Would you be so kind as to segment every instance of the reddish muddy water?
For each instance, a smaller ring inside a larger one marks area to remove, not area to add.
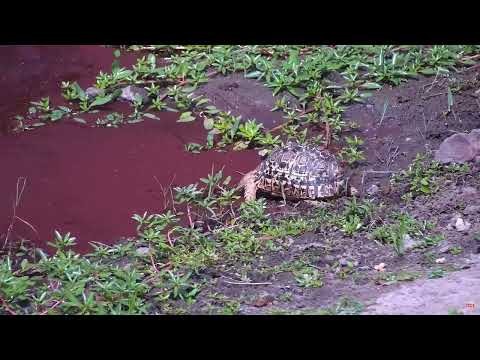
[[[17,180],[22,177],[28,179],[16,214],[38,230],[38,237],[27,225],[17,221],[11,239],[22,237],[33,240],[42,247],[53,238],[54,230],[75,235],[78,243],[76,250],[84,252],[90,250],[89,242],[113,243],[122,237],[135,235],[135,224],[131,217],[134,213],[159,212],[165,207],[161,187],[186,185],[197,181],[211,171],[213,165],[217,171],[224,166],[224,173],[238,180],[240,176],[237,172],[250,171],[260,160],[255,151],[231,152],[213,152],[193,154],[184,151],[184,145],[188,142],[204,143],[206,134],[200,122],[185,124],[177,123],[178,113],[160,113],[160,121],[150,120],[117,128],[94,128],[68,121],[18,134],[8,134],[4,131],[0,136],[0,238],[2,245],[12,217],[12,205],[15,198]],[[93,84],[99,71],[109,71],[113,60],[112,49],[95,46],[20,46],[16,47],[0,47],[0,66],[2,70],[0,121],[4,130],[8,128],[7,123],[15,115],[25,113],[29,101],[37,100],[49,95],[54,105],[64,104],[59,86],[62,80],[77,81],[84,88]],[[135,61],[136,55],[122,56],[122,65],[129,66]],[[110,105],[109,110],[123,110],[126,104]]]

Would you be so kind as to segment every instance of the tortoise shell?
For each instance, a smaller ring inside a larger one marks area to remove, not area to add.
[[[283,196],[290,199],[317,199],[333,197],[339,193],[343,184],[341,167],[339,162],[334,155],[327,150],[318,146],[289,142],[284,146],[276,149],[261,163],[257,172],[255,180],[258,189],[276,196]]]

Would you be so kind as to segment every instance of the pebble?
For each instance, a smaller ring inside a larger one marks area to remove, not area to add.
[[[145,104],[149,98],[148,97],[148,93],[145,89],[138,87],[130,85],[122,89],[122,92],[118,99],[131,102],[134,102],[136,96],[139,95],[142,99]]]
[[[366,191],[366,192],[369,196],[373,196],[377,194],[380,190],[379,186],[375,184],[372,184]]]
[[[473,160],[477,154],[476,155],[475,147],[468,134],[458,133],[449,137],[442,142],[439,148],[435,153],[435,160],[441,163],[464,163]]]
[[[146,247],[141,247],[136,250],[137,255],[142,256],[144,256],[149,255],[150,251],[150,248]]]
[[[410,237],[410,235],[406,234],[405,234],[403,238],[404,250],[410,250],[416,247],[419,243],[420,242]]]
[[[94,87],[90,87],[85,90],[85,94],[89,100],[90,99],[95,98],[95,97],[104,93],[104,91],[105,90]]]
[[[467,186],[462,188],[462,195],[471,196],[473,196],[477,194],[478,192],[476,188],[475,187]]]
[[[462,232],[468,231],[470,229],[471,225],[468,221],[463,220],[462,218],[458,218],[455,224],[455,227],[457,231]]]
[[[449,245],[445,245],[443,246],[437,251],[441,254],[448,252],[451,248],[451,246]]]
[[[475,214],[480,213],[480,205],[469,205],[464,209],[463,213],[468,215],[472,215]]]
[[[271,295],[267,294],[263,294],[259,296],[258,296],[255,301],[254,304],[255,307],[263,307],[273,303],[274,299],[275,298]]]

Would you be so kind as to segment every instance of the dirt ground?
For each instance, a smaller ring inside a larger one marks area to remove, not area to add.
[[[391,172],[407,168],[418,153],[437,149],[441,141],[455,132],[461,132],[480,127],[480,104],[473,93],[478,87],[476,70],[455,76],[461,90],[454,95],[454,111],[444,115],[447,109],[447,81],[435,81],[432,77],[414,80],[395,88],[386,87],[370,98],[366,103],[351,106],[344,115],[347,122],[354,121],[360,126],[350,133],[365,140],[364,148],[367,160],[351,171],[351,182],[360,192],[360,196],[368,198],[376,204],[385,203],[387,213],[394,210],[407,212],[418,221],[430,221],[437,224],[436,231],[446,237],[441,243],[427,249],[412,249],[400,257],[394,253],[391,247],[374,242],[365,232],[348,238],[339,231],[332,230],[316,233],[307,233],[290,240],[289,251],[271,254],[243,270],[252,284],[230,281],[241,274],[226,274],[223,269],[212,270],[210,284],[195,306],[198,312],[203,312],[206,305],[213,306],[208,297],[213,293],[221,293],[227,299],[236,299],[240,304],[240,314],[260,314],[280,312],[308,313],[315,310],[335,307],[343,299],[352,299],[362,305],[354,313],[447,314],[450,310],[473,314],[471,303],[479,305],[478,289],[472,285],[478,277],[480,244],[474,237],[480,230],[477,213],[470,211],[480,205],[478,173],[480,169],[479,164],[472,164],[470,172],[452,180],[441,181],[439,190],[431,196],[422,196],[407,204],[400,200],[401,192],[390,187]],[[309,259],[309,264],[323,272],[323,286],[316,288],[299,288],[291,272],[271,269],[305,258]],[[289,204],[283,208],[278,208],[278,201],[269,200],[271,212],[307,214],[314,209],[304,204]],[[448,227],[452,217],[458,213],[473,226],[465,233]],[[229,87],[229,99],[242,98],[236,93],[240,87]],[[438,269],[445,272],[444,279],[427,278]],[[375,184],[380,191],[371,197],[364,191]],[[375,271],[374,267],[381,263],[386,264],[384,272]],[[217,106],[229,104],[229,100],[216,98]],[[382,121],[383,106],[387,100],[388,106]],[[449,252],[453,247],[461,248],[460,253]],[[355,265],[351,268],[344,267],[346,261]],[[243,97],[242,104],[248,104],[248,97]],[[346,200],[340,199],[332,208]],[[227,77],[222,83],[231,83]],[[434,260],[444,258],[441,264]]]

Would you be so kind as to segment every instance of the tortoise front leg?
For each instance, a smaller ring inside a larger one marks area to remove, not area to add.
[[[251,201],[256,199],[257,185],[255,181],[256,170],[253,170],[245,175],[240,181],[238,184],[244,188],[244,197],[246,201]]]

